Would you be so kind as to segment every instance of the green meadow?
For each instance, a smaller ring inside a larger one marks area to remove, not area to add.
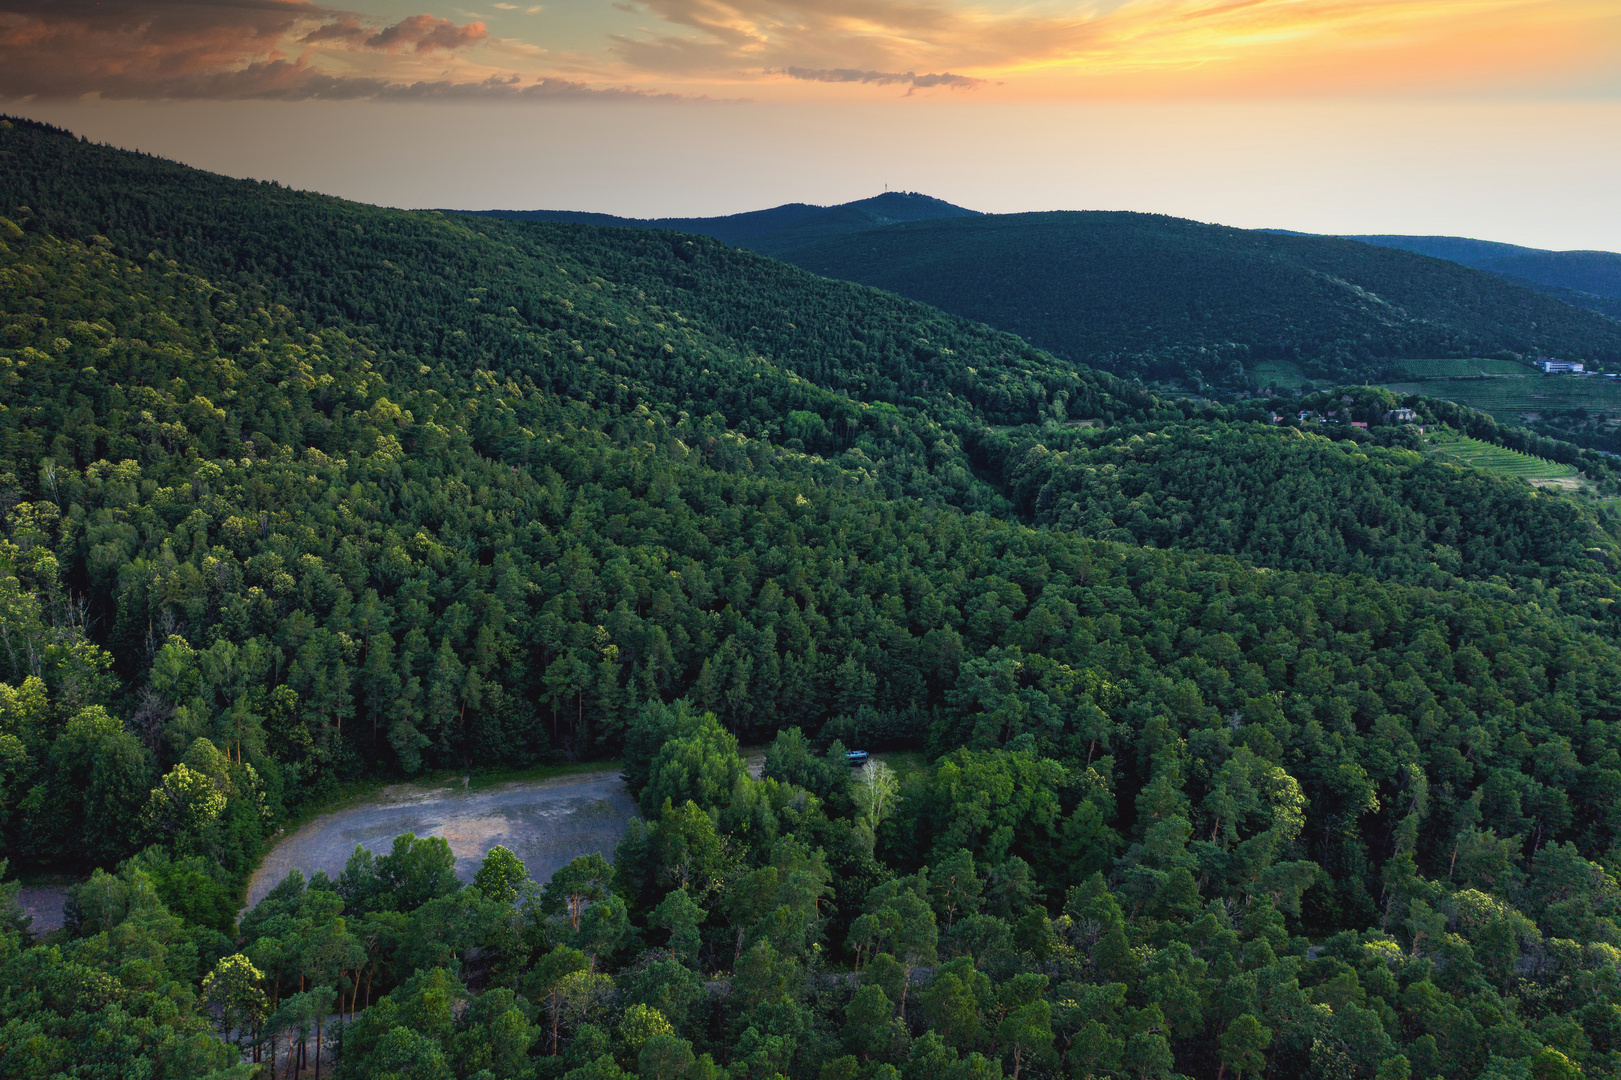
[[[1573,411],[1579,407],[1594,412],[1621,413],[1621,380],[1598,376],[1533,375],[1520,378],[1496,378],[1472,380],[1452,380],[1430,379],[1385,384],[1397,393],[1414,393],[1446,399],[1490,413],[1501,422],[1517,423],[1523,414]]]
[[[1422,380],[1431,379],[1464,378],[1482,376],[1521,376],[1533,373],[1534,369],[1525,364],[1509,360],[1486,358],[1471,358],[1467,359],[1417,359],[1397,361],[1393,366],[1397,368],[1402,378]]]

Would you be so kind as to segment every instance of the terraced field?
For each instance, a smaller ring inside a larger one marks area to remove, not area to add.
[[[1473,466],[1502,475],[1534,481],[1550,481],[1576,478],[1580,474],[1574,467],[1536,457],[1471,438],[1438,436],[1431,440],[1431,450],[1446,459],[1461,465]]]

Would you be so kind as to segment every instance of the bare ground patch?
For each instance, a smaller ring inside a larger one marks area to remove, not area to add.
[[[405,833],[445,837],[457,859],[457,874],[463,881],[470,881],[488,850],[499,844],[516,853],[536,881],[545,882],[555,870],[579,855],[598,852],[610,858],[636,807],[616,772],[598,772],[510,783],[473,791],[458,785],[391,785],[366,803],[318,816],[275,844],[250,879],[246,904],[253,906],[294,868],[308,876],[321,870],[336,878],[358,844],[378,854],[387,853],[395,836]]]
[[[1535,478],[1528,481],[1534,486],[1569,492],[1578,492],[1593,489],[1592,483],[1583,477],[1560,477],[1558,478]]]

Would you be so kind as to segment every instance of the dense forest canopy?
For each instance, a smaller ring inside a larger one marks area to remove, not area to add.
[[[1414,427],[1393,433],[1384,446],[1287,427],[1215,421],[1157,425],[1144,431],[1100,432],[1078,438],[1026,438],[1006,454],[1010,491],[1036,522],[1130,543],[1235,554],[1269,567],[1372,575],[1378,579],[1435,583],[1507,581],[1545,595],[1550,584],[1563,607],[1605,620],[1615,599],[1613,571],[1621,562],[1610,513],[1597,520],[1574,501],[1549,497],[1523,482],[1457,466],[1422,452]]]
[[[1582,307],[1621,319],[1621,253],[1598,251],[1556,251],[1456,237],[1436,236],[1365,235],[1346,237],[1386,247],[1392,247],[1440,258],[1487,271]]]
[[[1321,378],[1377,383],[1400,358],[1549,355],[1611,364],[1621,361],[1621,323],[1479,270],[1399,250],[1350,240],[1234,229],[1157,215],[1117,212],[1053,212],[986,216],[900,224],[847,236],[750,244],[810,270],[886,289],[1020,335],[1061,358],[1128,376],[1239,389],[1258,386],[1252,368],[1262,360],[1291,360]]]
[[[1575,1077],[1621,1074],[1620,683],[1611,505],[1439,463],[1383,413],[1406,403],[1424,420],[1570,461],[1603,496],[1618,485],[1611,459],[1500,428],[1458,407],[1352,388],[1302,406],[1346,411],[1371,427],[1273,425],[1266,406],[1171,401],[916,303],[681,234],[387,211],[198,172],[12,119],[0,123],[0,840],[14,865],[78,869],[67,929],[39,942],[12,908],[0,929],[0,1073],[17,1076],[287,1074],[296,1032],[336,1040],[341,1077],[812,1078],[1067,1076]],[[539,884],[501,847],[463,884],[444,840],[406,836],[331,876],[294,874],[239,918],[243,881],[277,828],[356,779],[617,756],[641,812],[612,859],[586,855]],[[895,753],[853,772],[845,746]],[[766,745],[763,778],[745,768],[740,745]]]

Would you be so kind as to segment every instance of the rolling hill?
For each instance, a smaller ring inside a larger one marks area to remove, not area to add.
[[[715,217],[638,219],[597,213],[537,210],[533,211],[494,210],[469,212],[475,215],[520,220],[586,224],[646,229],[664,229],[709,236],[730,243],[766,250],[767,246],[800,243],[831,236],[853,234],[898,223],[946,218],[980,216],[975,212],[919,193],[889,192],[871,198],[830,206],[795,203],[762,210]]]
[[[1433,258],[1352,241],[1238,230],[1155,215],[1081,212],[992,216],[901,225],[805,243],[761,242],[761,248],[818,273],[874,285],[1010,331],[1073,362],[1149,379],[1197,379],[1220,386],[1243,386],[1254,363],[1272,359],[1291,360],[1323,378],[1376,382],[1398,358],[1550,354],[1609,364],[1621,361],[1621,324],[1490,275]]]
[[[1366,235],[1345,238],[1441,258],[1491,273],[1565,301],[1616,318],[1621,318],[1621,254],[1602,251],[1557,251],[1463,238],[1440,236]]]
[[[797,204],[723,218],[631,219],[548,211],[489,211],[491,216],[694,232],[769,254],[821,274],[875,286],[1014,333],[1064,359],[1131,377],[1232,390],[1270,385],[1277,360],[1320,379],[1376,382],[1392,377],[1395,360],[1439,357],[1556,355],[1600,364],[1621,362],[1621,325],[1591,315],[1621,303],[1592,291],[1617,288],[1605,253],[1553,253],[1451,238],[1336,238],[1233,229],[1155,215],[1092,212],[984,215],[916,194],[891,193],[829,209]],[[1469,272],[1439,259],[1489,271]]]

